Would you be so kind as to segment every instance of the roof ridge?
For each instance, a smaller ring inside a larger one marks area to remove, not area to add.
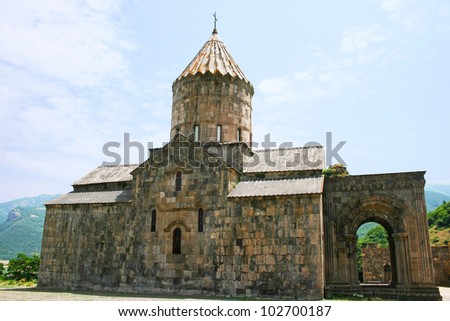
[[[311,179],[315,179],[320,178],[325,176],[321,175],[318,175],[316,176],[307,177],[291,178],[284,178],[280,179],[274,178],[267,179],[249,180],[245,180],[238,183],[245,182],[264,182],[283,181],[291,181],[298,180]]]
[[[413,171],[395,172],[376,173],[368,174],[352,174],[346,177],[352,177],[369,176],[377,176],[390,175],[401,174],[399,175],[406,174],[419,174],[426,173],[425,169],[420,171]]]
[[[73,194],[79,194],[96,193],[112,192],[123,191],[131,191],[131,189],[129,188],[125,188],[121,189],[113,189],[103,190],[85,191],[80,192],[74,191],[72,191],[66,194],[62,194],[64,195]]]
[[[96,168],[105,167],[124,167],[139,166],[139,164],[119,164],[117,165],[100,165]]]
[[[278,148],[260,149],[252,150],[252,152],[260,152],[271,151],[288,150],[301,149],[318,148],[322,148],[322,150],[324,146],[305,146],[301,147],[288,147]]]

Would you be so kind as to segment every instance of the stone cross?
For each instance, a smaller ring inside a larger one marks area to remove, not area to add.
[[[216,23],[218,20],[216,16],[216,12],[215,11],[213,15],[214,17],[214,30],[216,30]]]

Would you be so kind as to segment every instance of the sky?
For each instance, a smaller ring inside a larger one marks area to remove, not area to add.
[[[104,0],[88,1],[42,0],[38,1],[0,0],[0,167],[0,201],[7,201],[18,197],[70,192],[72,183],[111,158],[104,154],[103,146],[109,142],[121,143],[116,152],[124,156],[125,135],[129,134],[130,140],[159,147],[169,140],[172,92],[171,85],[210,36],[213,28],[213,13],[217,12],[219,37],[255,88],[253,100],[253,140],[261,143],[267,133],[278,145],[287,142],[300,147],[312,141],[326,145],[326,133],[331,131],[333,140],[328,148],[334,148],[340,141],[346,141],[339,153],[351,174],[363,174],[427,170],[427,183],[450,183],[450,136],[448,132],[450,115],[450,2],[437,0],[285,1],[184,1]],[[141,160],[136,149],[130,149],[132,163]]]

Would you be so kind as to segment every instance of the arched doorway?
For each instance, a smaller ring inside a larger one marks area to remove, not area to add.
[[[361,286],[365,284],[360,281],[358,270],[358,258],[357,231],[364,223],[373,222],[379,224],[384,228],[388,236],[389,250],[389,264],[391,268],[391,280],[388,286],[395,287],[400,284],[405,285],[411,282],[409,247],[409,239],[404,218],[406,207],[402,202],[395,198],[385,195],[379,195],[375,194],[362,198],[358,198],[343,205],[339,214],[336,218],[336,237],[337,244],[336,253],[340,255],[335,260],[338,271],[336,280],[343,283],[353,286]]]
[[[390,250],[389,239],[393,237],[389,235],[387,230],[383,225],[373,221],[367,221],[359,226],[357,230],[357,257],[358,277],[360,284],[376,285],[393,285],[393,280],[391,268],[391,262],[395,260],[395,252]]]

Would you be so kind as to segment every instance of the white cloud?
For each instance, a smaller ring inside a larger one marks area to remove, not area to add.
[[[103,161],[102,147],[104,143],[113,140],[121,141],[124,132],[138,131],[133,137],[142,136],[133,123],[141,108],[142,100],[151,99],[155,92],[143,97],[145,85],[132,78],[126,53],[136,47],[123,38],[124,25],[120,21],[120,1],[22,1],[18,0],[3,6],[0,12],[0,100],[0,115],[2,119],[0,148],[2,155],[0,170],[4,179],[22,182],[43,180],[54,183],[44,184],[48,189],[39,192],[58,192],[50,186],[69,186],[74,180]],[[0,198],[8,198],[0,193]]]
[[[390,12],[397,11],[403,8],[409,3],[412,1],[410,0],[382,0],[381,2],[381,6],[383,9],[384,10]]]
[[[298,73],[293,76],[294,78],[294,79],[302,81],[307,81],[311,79],[312,78],[312,74],[309,72],[300,72]]]
[[[443,32],[450,33],[450,4],[448,3],[442,3],[438,10],[438,18],[436,30]]]
[[[278,77],[280,78],[274,78],[266,79],[262,80],[262,81],[258,87],[264,94],[269,95],[279,95],[288,92],[292,90],[292,83],[289,79]]]
[[[294,81],[288,77],[277,77],[275,78],[271,78],[263,79],[258,86],[259,92],[266,96],[266,99],[272,104],[280,104],[289,102],[295,100]]]
[[[319,66],[313,66],[307,71],[303,71],[282,77],[268,78],[262,80],[258,86],[258,93],[262,94],[263,104],[267,104],[272,110],[276,106],[302,104],[308,102],[334,98],[344,95],[348,90],[356,85],[356,77],[347,70],[348,64],[345,59],[336,61],[323,59]]]
[[[347,28],[344,32],[344,36],[341,41],[340,47],[340,51],[346,53],[352,53],[364,50],[374,44],[384,41],[388,35],[387,31],[379,26],[355,26],[357,27]]]
[[[419,29],[422,24],[422,20],[424,12],[423,9],[417,6],[417,0],[382,0],[380,3],[381,9],[385,11],[388,15],[389,19],[396,23],[406,30],[411,31]]]
[[[112,0],[94,3],[81,1],[65,2],[55,0],[37,1],[24,1],[18,0],[13,3],[3,7],[0,22],[0,61],[21,68],[25,68],[35,74],[67,82],[77,86],[97,86],[103,84],[111,78],[120,78],[127,70],[127,63],[120,50],[131,49],[132,45],[121,39],[118,31],[119,21],[115,15],[119,1]]]

